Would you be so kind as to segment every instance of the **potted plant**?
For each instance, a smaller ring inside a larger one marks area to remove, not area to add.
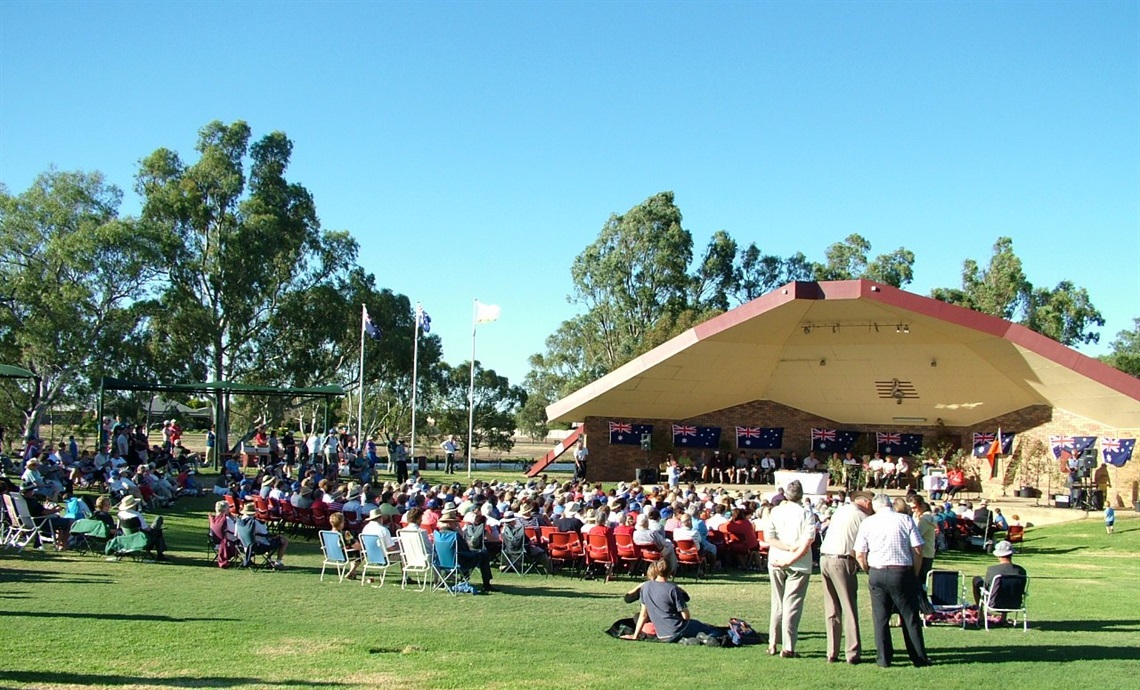
[[[1020,461],[1018,469],[1018,496],[1024,498],[1033,498],[1039,496],[1038,488],[1041,475],[1049,470],[1051,463],[1050,452],[1041,439],[1032,439],[1028,443],[1024,443],[1019,447]]]

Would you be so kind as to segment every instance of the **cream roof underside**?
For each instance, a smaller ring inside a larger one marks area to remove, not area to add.
[[[906,425],[893,420],[897,417],[940,419],[948,426],[968,426],[1034,404],[1049,404],[1115,428],[1140,428],[1140,381],[1015,324],[867,281],[846,281],[826,283],[793,283],[694,328],[546,408],[551,421],[582,421],[588,416],[681,420],[755,400],[771,400],[842,423]],[[876,383],[896,380],[913,384],[916,399],[881,399]],[[895,332],[899,325],[909,326],[909,333]]]

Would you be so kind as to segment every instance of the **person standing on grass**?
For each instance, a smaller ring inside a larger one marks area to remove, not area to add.
[[[455,474],[455,455],[458,448],[455,442],[454,435],[449,435],[441,444],[441,449],[446,453],[445,474]]]
[[[771,585],[771,605],[768,654],[775,655],[781,643],[783,648],[779,653],[783,658],[794,658],[799,623],[812,569],[811,548],[816,536],[815,524],[808,510],[800,503],[803,498],[802,484],[794,479],[784,489],[784,500],[772,509],[764,534],[769,550],[768,567]]]
[[[1105,511],[1104,518],[1106,532],[1109,536],[1114,533],[1115,511],[1111,504],[1107,504]]]
[[[839,661],[841,631],[846,644],[845,659],[848,664],[861,663],[861,638],[859,626],[857,592],[857,579],[858,565],[855,559],[854,547],[859,527],[866,517],[872,514],[871,504],[872,494],[863,490],[851,493],[851,503],[841,506],[832,517],[821,547],[821,558],[820,567],[825,596],[824,603],[828,663],[835,663]]]
[[[871,503],[875,513],[863,521],[859,528],[854,549],[859,566],[869,573],[874,634],[877,648],[877,662],[880,667],[890,667],[893,657],[890,621],[891,613],[897,610],[902,620],[904,641],[911,661],[918,668],[932,665],[926,653],[919,611],[920,590],[917,576],[922,566],[922,538],[914,521],[909,515],[893,512],[891,498],[884,494],[877,494]]]
[[[586,467],[589,451],[585,446],[583,441],[579,440],[574,455],[575,470],[574,479],[579,479],[584,480],[586,477]]]

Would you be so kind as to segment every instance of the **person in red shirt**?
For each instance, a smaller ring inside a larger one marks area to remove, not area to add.
[[[960,467],[954,467],[948,471],[947,476],[948,487],[947,495],[951,497],[965,488],[966,484],[965,474]]]

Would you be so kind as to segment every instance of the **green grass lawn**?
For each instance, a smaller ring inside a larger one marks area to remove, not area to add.
[[[868,688],[902,685],[930,688],[1134,688],[1140,671],[1140,518],[1123,513],[1111,538],[1096,518],[1032,530],[1017,558],[1031,574],[1030,631],[929,628],[925,639],[935,667],[916,670],[905,664],[900,631],[896,631],[896,666],[888,671],[874,666],[868,595],[861,591],[865,665],[826,664],[820,581],[813,575],[798,648],[804,659],[769,658],[760,647],[721,649],[615,641],[602,632],[615,620],[637,612],[620,600],[630,580],[608,583],[557,577],[498,575],[502,593],[460,597],[400,590],[398,575],[379,589],[353,582],[317,581],[321,558],[315,541],[297,540],[288,553],[286,573],[220,570],[204,555],[205,514],[213,498],[184,500],[166,514],[167,534],[175,564],[108,562],[99,557],[35,552],[0,552],[0,618],[3,622],[0,687],[221,688],[315,687],[320,688],[724,688],[771,684],[794,688]],[[736,615],[767,631],[769,588],[766,575],[719,575],[702,583],[681,582],[691,593],[694,617],[722,626]],[[980,553],[939,558],[936,565],[980,575],[993,559]]]

